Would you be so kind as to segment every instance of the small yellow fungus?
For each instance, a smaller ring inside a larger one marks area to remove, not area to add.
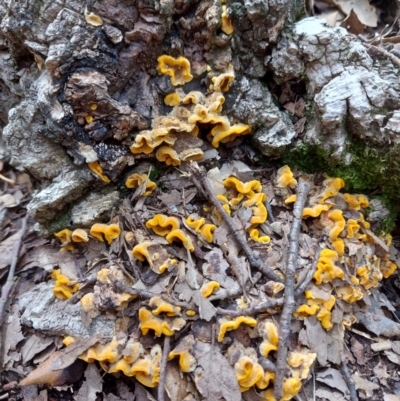
[[[357,321],[356,317],[352,314],[345,314],[342,320],[342,324],[344,328],[349,329],[350,329],[353,324],[357,322]]]
[[[337,296],[342,299],[346,302],[350,303],[354,303],[363,298],[363,295],[360,288],[359,287],[355,287],[348,285],[344,285],[346,286],[337,287],[336,290]]]
[[[397,267],[397,265],[389,260],[385,260],[382,265],[380,269],[384,278],[387,278],[391,276],[396,271]]]
[[[60,270],[53,270],[50,277],[56,280],[54,286],[53,290],[53,294],[58,298],[63,300],[68,299],[76,292],[77,292],[79,288],[79,284],[72,285],[70,280],[66,275],[61,274]]]
[[[61,242],[61,245],[65,245],[64,246],[70,243],[72,238],[72,231],[68,229],[64,229],[53,235]]]
[[[165,96],[164,101],[165,104],[172,107],[178,106],[180,103],[180,97],[178,93],[176,92],[172,93],[171,93]]]
[[[152,229],[157,235],[161,236],[165,236],[169,234],[173,230],[179,229],[180,225],[179,221],[176,217],[171,217],[161,214],[156,214],[154,217],[146,222],[146,227]]]
[[[87,293],[82,297],[80,301],[82,306],[83,311],[87,313],[91,318],[93,318],[97,317],[100,313],[94,302],[94,293]],[[67,345],[69,344],[64,344]]]
[[[93,122],[93,117],[89,115],[85,116],[85,119],[87,123],[89,123]]]
[[[259,330],[260,334],[264,337],[264,339],[259,348],[261,355],[267,358],[271,351],[277,351],[279,343],[278,330],[275,324],[271,321],[266,321],[261,324]]]
[[[320,204],[323,204],[327,198],[333,197],[337,195],[339,191],[339,190],[343,188],[345,184],[343,180],[340,178],[329,178],[323,181],[325,189],[319,201]]]
[[[327,330],[330,330],[333,326],[333,324],[331,318],[331,311],[336,301],[334,296],[332,295],[328,301],[322,303],[321,307],[320,305],[320,310],[316,317],[320,321],[322,326]]]
[[[344,241],[340,238],[338,238],[339,234],[345,229],[346,222],[343,216],[343,211],[336,209],[328,213],[328,218],[335,222],[334,227],[330,230],[329,235],[332,245],[335,249],[339,256],[343,256],[344,252]]]
[[[226,189],[236,189],[237,192],[246,196],[251,197],[256,193],[254,192],[261,192],[262,188],[260,181],[255,180],[244,183],[235,177],[231,176],[223,181],[223,184]]]
[[[329,205],[326,204],[322,205],[315,205],[312,207],[308,207],[304,208],[303,213],[303,218],[312,217],[316,217],[320,216],[321,212],[326,211],[328,211],[331,207],[333,205]]]
[[[305,304],[302,305],[301,304],[293,314],[295,317],[304,318],[306,317],[315,315],[319,310],[319,306],[315,304],[310,306]]]
[[[60,247],[59,252],[61,252],[74,251],[75,249],[74,245],[71,243],[69,243],[64,246]]]
[[[88,163],[88,165],[89,169],[96,175],[101,178],[104,182],[109,183],[110,181],[110,180],[107,176],[103,174],[103,170],[98,161],[94,161],[96,162]]]
[[[168,323],[159,318],[154,316],[151,312],[144,308],[140,308],[139,311],[140,329],[145,337],[149,330],[153,330],[155,335],[159,337],[163,334],[167,336],[172,336],[174,333]]]
[[[201,92],[197,91],[191,91],[183,98],[182,103],[185,104],[197,104],[204,101],[204,96]]]
[[[182,372],[186,373],[193,372],[197,366],[197,362],[195,358],[186,350],[174,350],[170,352],[168,356],[168,360],[171,360],[176,357],[179,357],[179,365]]]
[[[221,320],[220,324],[220,328],[218,336],[218,342],[222,342],[224,338],[227,331],[236,330],[242,323],[254,327],[257,325],[257,321],[253,318],[245,316],[240,316],[232,320],[228,320],[224,318]]]
[[[151,298],[149,302],[149,306],[154,307],[154,306],[157,308],[152,311],[153,315],[158,315],[164,312],[167,316],[172,317],[176,316],[180,314],[181,308],[173,305],[165,301],[159,296],[156,296]]]
[[[348,204],[350,209],[356,210],[360,210],[362,208],[366,208],[369,206],[369,202],[367,198],[363,195],[353,195],[346,193],[345,195],[344,193],[344,198],[347,203]]]
[[[177,166],[181,164],[181,161],[177,152],[172,148],[168,146],[163,146],[156,150],[156,157],[158,161],[163,162],[167,165]]]
[[[249,232],[250,238],[255,241],[261,243],[266,243],[266,244],[270,243],[270,237],[265,235],[266,236],[260,236],[260,233],[258,229],[254,228],[251,228]]]
[[[314,275],[314,278],[317,285],[319,285],[322,283],[327,283],[332,281],[336,278],[343,278],[344,274],[343,270],[335,265],[334,262],[338,260],[338,252],[327,249],[323,249],[320,254],[320,257],[317,264],[317,269]]]
[[[119,228],[118,224],[111,224],[109,225],[96,223],[91,227],[90,231],[90,235],[91,235],[96,238],[102,242],[104,242],[104,237],[109,245],[110,244],[111,244],[114,240],[118,238],[121,232],[120,228]]]
[[[201,228],[200,232],[200,236],[201,235],[203,239],[210,243],[213,241],[213,232],[215,231],[216,227],[214,224],[206,224]]]
[[[101,26],[103,23],[102,18],[97,15],[91,12],[88,12],[87,7],[85,7],[84,14],[85,19],[87,23],[93,26]]]
[[[164,143],[171,146],[174,144],[177,138],[174,134],[170,133],[167,128],[163,127],[164,128],[157,128],[150,131],[149,130],[143,131],[135,137],[135,142],[131,145],[130,150],[133,154],[138,154],[140,153],[149,154],[153,152],[155,148]]]
[[[281,188],[286,188],[288,187],[293,188],[297,185],[297,181],[294,177],[292,172],[289,166],[286,165],[282,167],[277,171],[277,186]]]
[[[224,73],[212,78],[213,86],[214,91],[219,92],[225,92],[229,91],[231,85],[235,77],[235,76],[232,65],[226,73]],[[219,111],[215,111],[215,112],[219,112],[220,110]]]
[[[191,251],[194,251],[194,247],[192,242],[190,238],[180,229],[174,229],[166,236],[166,240],[170,243],[171,243],[175,241],[181,242],[185,248]]]
[[[352,238],[354,237],[356,233],[360,230],[360,226],[357,221],[353,219],[349,219],[347,222],[347,228],[346,226],[347,232],[347,238],[351,239]]]
[[[186,149],[179,153],[179,158],[180,160],[185,162],[190,161],[199,161],[203,159],[203,151],[199,148],[188,148],[190,149]]]
[[[225,34],[230,35],[234,32],[234,28],[231,21],[230,20],[227,15],[226,9],[227,9],[226,5],[223,5],[222,8],[222,13],[221,18],[222,22],[221,29]]]
[[[75,229],[72,233],[71,237],[73,242],[87,242],[90,240],[86,231],[82,229]]]
[[[297,196],[298,195],[294,194],[292,195],[291,195],[287,198],[285,199],[284,203],[286,204],[290,204],[296,202],[297,198]],[[303,216],[304,218],[304,213]]]
[[[117,361],[121,357],[118,351],[119,343],[115,336],[110,343],[104,344],[98,344],[89,348],[89,349],[79,356],[79,358],[89,363],[93,363],[95,361],[113,363]]]
[[[264,371],[261,365],[248,356],[243,356],[234,364],[234,369],[239,386],[242,393],[248,390],[258,382],[262,381],[264,377]]]
[[[191,228],[194,229],[198,234],[200,231],[202,226],[203,226],[205,222],[205,218],[202,218],[196,219],[190,215],[186,220],[186,224]]]
[[[225,143],[231,142],[235,140],[239,136],[247,135],[251,133],[251,126],[239,123],[232,126],[227,130],[222,130],[216,127],[211,130],[211,134],[213,138],[211,143],[213,147],[218,148],[220,143],[220,142]]]
[[[196,315],[197,313],[196,311],[192,310],[187,310],[186,312],[187,316],[192,317]]]
[[[91,110],[93,110],[93,111],[97,109],[98,107],[97,103],[92,103],[90,106]]]
[[[144,183],[145,183],[145,191],[142,196],[147,196],[151,195],[153,191],[157,188],[157,184],[149,179],[148,175],[144,174],[139,174],[135,173],[131,175],[130,175],[125,182],[125,186],[128,188],[137,188]]]
[[[168,55],[163,55],[157,58],[158,63],[157,70],[161,74],[168,75],[171,79],[171,83],[175,86],[179,85],[183,85],[191,81],[193,77],[190,72],[190,65],[189,61],[185,58],[181,56],[177,58],[174,58]]]
[[[263,193],[259,193],[255,194],[249,199],[243,203],[243,206],[248,207],[252,207],[253,215],[250,220],[251,225],[252,224],[263,224],[267,219],[267,212],[266,205],[265,207],[264,203],[266,200],[266,195]]]
[[[216,281],[210,281],[202,286],[200,290],[200,294],[201,293],[203,297],[207,298],[213,294],[213,292],[220,289],[220,284]]]

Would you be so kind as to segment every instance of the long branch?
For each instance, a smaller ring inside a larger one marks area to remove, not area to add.
[[[283,384],[286,367],[286,361],[288,349],[287,344],[290,332],[290,323],[295,303],[294,288],[294,278],[297,266],[299,243],[298,241],[300,232],[303,212],[305,204],[310,188],[309,183],[301,179],[298,186],[297,197],[293,211],[294,218],[289,235],[289,245],[288,260],[285,275],[285,282],[284,305],[282,310],[279,328],[279,343],[277,355],[276,370],[276,374],[274,384],[274,394],[276,399],[279,400],[283,397]]]
[[[209,200],[216,208],[228,226],[229,230],[233,235],[248,259],[251,266],[260,271],[271,280],[282,282],[281,278],[269,268],[265,266],[262,260],[258,256],[250,247],[247,242],[245,237],[241,233],[236,226],[232,218],[228,214],[214,193],[209,181],[205,169],[192,162],[190,167],[190,171],[192,174],[190,177],[193,183],[200,184],[206,193]]]

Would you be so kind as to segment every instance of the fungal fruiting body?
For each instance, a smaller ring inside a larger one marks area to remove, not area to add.
[[[77,292],[79,288],[79,284],[72,284],[69,278],[61,273],[60,270],[53,270],[50,277],[56,280],[54,286],[53,290],[53,294],[58,298],[63,300],[68,299],[76,292]]]
[[[88,163],[88,165],[89,169],[96,175],[101,178],[104,182],[109,183],[110,181],[110,180],[107,176],[103,174],[103,169],[100,165],[98,161],[94,161],[96,162]]]
[[[91,235],[102,242],[104,242],[104,238],[106,240],[108,244],[111,244],[114,240],[118,238],[121,232],[120,228],[119,228],[118,224],[111,224],[109,225],[97,223],[91,227],[90,231],[90,235]]]
[[[190,72],[190,62],[185,58],[181,56],[177,58],[174,58],[168,55],[163,55],[157,58],[158,63],[157,70],[160,74],[168,75],[171,79],[171,82],[173,86],[182,85],[191,81],[193,77]]]
[[[137,174],[137,173],[130,175],[127,179],[124,185],[128,188],[137,188],[141,185],[144,184],[145,186],[145,190],[143,194],[143,196],[148,196],[152,194],[152,193],[157,187],[156,183],[150,180],[148,176],[145,174]]]
[[[257,325],[257,321],[253,318],[245,316],[240,316],[232,320],[222,319],[220,323],[220,328],[218,336],[218,342],[222,342],[224,338],[227,331],[236,330],[242,323],[245,324],[249,325],[250,327],[254,327]]]

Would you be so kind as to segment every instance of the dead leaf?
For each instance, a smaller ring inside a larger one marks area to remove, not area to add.
[[[357,312],[356,315],[358,322],[362,324],[367,329],[373,333],[377,336],[381,336],[382,335],[388,338],[400,336],[400,324],[395,322],[391,320],[385,316],[377,312],[373,313],[374,312]]]
[[[336,389],[340,391],[344,394],[349,394],[349,391],[347,386],[343,378],[341,373],[337,370],[332,368],[330,368],[323,371],[324,372],[319,372],[316,377],[316,380],[325,384],[334,389]]]
[[[17,241],[19,237],[19,231],[11,236],[0,242],[0,253],[1,257],[0,260],[0,269],[4,269],[5,268],[11,264],[13,254],[13,250]],[[22,256],[25,251],[22,248],[21,251],[20,255],[22,258]]]
[[[364,30],[364,26],[360,21],[357,16],[353,9],[349,14],[346,19],[341,22],[340,26],[344,28],[349,32],[355,35],[363,34]]]
[[[84,361],[78,359],[70,366],[64,369],[56,370],[52,370],[52,364],[54,359],[58,357],[61,353],[60,351],[56,351],[45,361],[37,366],[29,375],[20,382],[20,386],[28,386],[34,384],[38,385],[47,384],[53,386],[61,386],[67,383],[72,383],[80,380],[87,365]]]
[[[400,356],[398,354],[391,351],[384,351],[385,356],[392,362],[398,365],[400,365]]]
[[[319,388],[315,391],[315,395],[319,398],[322,399],[326,399],[332,401],[347,401],[349,400],[345,397],[339,392],[333,391],[332,389],[328,388]]]
[[[216,310],[212,303],[199,292],[201,291],[195,291],[193,296],[193,300],[198,307],[199,307],[199,311],[200,317],[208,322],[209,321],[216,315]]]
[[[373,369],[373,371],[375,375],[378,379],[381,384],[382,385],[387,386],[387,381],[386,379],[390,377],[390,376],[387,371],[387,366],[379,362]]]
[[[364,398],[368,398],[373,396],[373,390],[379,389],[380,388],[378,384],[373,383],[367,380],[362,378],[357,374],[354,374],[350,377],[354,380],[356,390],[359,390],[362,395],[362,392],[365,397],[361,397]]]
[[[400,401],[400,396],[393,394],[383,393],[384,395],[383,401]]]
[[[145,387],[140,384],[141,383],[136,382],[135,385],[135,397],[136,395],[135,401],[157,401],[146,389]]]
[[[164,193],[156,197],[160,200],[172,210],[171,207],[175,206],[175,208],[182,203],[182,195],[180,191],[174,189],[174,190]]]
[[[361,23],[370,27],[377,27],[378,17],[376,10],[374,6],[370,4],[369,0],[335,0],[336,4],[339,8],[345,15],[349,15],[351,12],[353,10]]]
[[[181,401],[189,394],[188,389],[188,385],[189,383],[187,375],[182,375],[177,362],[172,360],[167,366],[165,380],[165,389],[171,401]]]
[[[97,397],[97,393],[101,394],[103,389],[103,385],[102,378],[95,364],[92,363],[87,366],[85,373],[85,379],[86,379],[80,388],[77,395],[75,397],[75,401],[95,401]]]
[[[3,339],[4,343],[3,350],[3,359],[2,357],[3,364],[6,364],[10,359],[8,352],[16,349],[17,344],[25,338],[22,333],[22,330],[19,317],[19,310],[18,305],[14,304],[12,308],[11,314],[9,314],[5,322],[5,331]]]
[[[84,352],[89,348],[94,345],[101,340],[102,336],[100,333],[91,337],[78,339],[61,351],[53,358],[52,363],[52,370],[58,370],[66,368],[72,364],[77,358],[80,355]]]
[[[25,363],[29,361],[42,351],[46,349],[49,345],[53,343],[54,339],[53,337],[44,337],[33,334],[28,340],[21,349],[21,353],[23,362]]]
[[[351,350],[357,361],[360,365],[364,365],[366,361],[365,362],[364,347],[355,337],[352,337],[351,340]]]
[[[235,373],[225,357],[216,349],[212,349],[198,359],[199,366],[195,372],[195,383],[198,390],[208,401],[219,401],[223,399],[227,401],[241,401],[241,395]]]
[[[330,27],[335,27],[338,19],[339,14],[338,11],[333,11],[335,12],[327,11],[329,12],[324,12],[316,16],[318,19],[322,19],[326,21],[327,25],[332,26]]]

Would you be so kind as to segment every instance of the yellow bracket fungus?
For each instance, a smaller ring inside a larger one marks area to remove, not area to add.
[[[267,219],[267,210],[264,204],[266,200],[266,195],[263,193],[259,193],[255,194],[249,199],[243,203],[243,206],[248,207],[252,207],[253,215],[250,220],[251,225],[252,224],[263,224]]]
[[[165,96],[164,101],[165,104],[172,107],[178,106],[180,103],[180,99],[181,101],[179,94],[176,92],[175,92]]]
[[[89,348],[89,349],[79,356],[79,358],[89,363],[93,363],[95,361],[113,363],[117,361],[121,357],[118,351],[119,345],[118,340],[114,337],[110,343],[104,344],[98,344]]]
[[[227,15],[226,9],[226,5],[223,5],[222,8],[221,20],[222,22],[221,29],[225,34],[230,35],[234,32],[234,28],[231,21],[230,20]]]
[[[203,151],[199,148],[191,148],[183,150],[179,154],[179,158],[180,160],[185,162],[190,161],[199,161],[203,159]]]
[[[227,130],[222,130],[216,127],[211,130],[212,141],[211,143],[213,147],[218,148],[220,143],[220,142],[225,143],[231,142],[235,140],[239,136],[250,134],[252,129],[249,125],[241,124],[243,123],[239,123],[232,126]]]
[[[190,238],[180,229],[174,229],[166,236],[166,240],[170,243],[175,242],[173,241],[181,242],[185,248],[191,251],[194,251],[194,247],[192,242]]]
[[[202,286],[200,290],[200,294],[201,293],[203,297],[207,298],[213,294],[213,292],[220,289],[220,285],[218,282],[214,281],[210,281]]]
[[[320,204],[323,204],[327,198],[333,197],[337,195],[339,191],[343,188],[345,184],[343,180],[340,178],[327,178],[323,183],[325,187],[325,189],[319,201]]]
[[[98,161],[94,161],[96,162],[88,163],[88,165],[89,169],[96,175],[101,178],[104,182],[109,183],[110,181],[110,180],[107,176],[103,174],[103,169],[100,165]]]
[[[180,314],[181,308],[179,307],[174,306],[171,304],[165,301],[159,296],[156,296],[151,298],[149,302],[149,306],[154,307],[154,306],[157,308],[152,311],[153,315],[157,316],[162,313],[165,313],[167,316],[172,317],[176,316]]]
[[[218,342],[222,342],[224,338],[227,331],[236,330],[242,323],[254,327],[257,325],[257,321],[253,318],[245,316],[240,316],[232,320],[222,319],[218,336]]]
[[[185,58],[181,56],[177,58],[174,58],[168,55],[163,55],[157,58],[158,63],[157,70],[160,74],[168,75],[171,79],[171,83],[175,86],[179,85],[183,85],[191,81],[193,77],[190,72],[190,62]]]
[[[171,360],[176,357],[179,357],[179,365],[182,372],[186,373],[193,372],[197,366],[197,362],[195,358],[186,350],[174,350],[169,353],[168,360]]]
[[[240,387],[240,391],[244,392],[248,390],[258,382],[263,381],[264,377],[264,371],[261,365],[254,361],[248,356],[243,356],[234,364],[234,369],[238,383]]]
[[[214,91],[219,92],[225,92],[229,91],[231,85],[235,77],[234,73],[233,68],[234,67],[230,66],[229,70],[226,72],[217,76],[212,78],[213,88]],[[216,112],[220,112],[220,108],[214,111]]]
[[[256,193],[254,192],[261,192],[262,188],[260,181],[255,180],[245,183],[241,182],[240,180],[235,177],[231,176],[223,181],[223,184],[226,189],[235,189],[238,193],[251,197]]]
[[[72,233],[71,237],[73,242],[87,242],[90,240],[86,231],[82,229],[75,229]]]
[[[302,305],[300,305],[296,311],[292,314],[296,317],[303,318],[315,315],[319,310],[319,306],[315,304],[310,306],[311,305],[304,304]]]
[[[110,244],[114,241],[114,240],[118,238],[121,232],[120,228],[119,228],[118,224],[111,224],[109,225],[96,223],[91,227],[90,231],[90,235],[91,235],[102,242],[104,242],[104,237],[109,245]]]
[[[356,210],[360,210],[362,208],[366,208],[369,206],[369,202],[367,198],[363,195],[353,195],[345,193],[344,196],[345,201],[348,203],[350,209]]]
[[[196,219],[191,216],[188,216],[187,220],[186,218],[186,223],[189,227],[193,229],[198,233],[201,231],[201,227],[203,226],[205,222],[205,218]]]
[[[293,352],[289,352],[287,360],[288,365],[296,369],[296,377],[299,372],[299,378],[303,380],[307,378],[308,376],[311,365],[313,364],[316,358],[317,354],[309,352],[307,349],[302,349],[301,351]]]
[[[157,128],[150,131],[149,130],[143,131],[135,137],[135,142],[131,145],[130,150],[134,154],[138,154],[140,153],[149,154],[153,152],[155,148],[163,143],[172,146],[178,138],[173,134],[169,133],[168,129],[164,127],[161,128]]]
[[[169,217],[165,215],[161,214],[156,214],[154,217],[146,222],[146,227],[152,229],[156,234],[160,236],[164,236],[168,235],[172,231],[178,229],[180,226],[179,220],[174,217]]]
[[[294,194],[292,195],[291,195],[287,198],[286,198],[284,202],[286,205],[289,204],[296,202],[297,198],[297,196],[298,195]],[[303,213],[303,217],[305,217],[304,215]]]
[[[158,161],[163,162],[167,165],[177,166],[181,164],[181,161],[177,152],[172,148],[168,146],[163,146],[156,150],[156,157]]]
[[[332,282],[336,278],[343,278],[344,274],[343,270],[335,265],[334,262],[338,260],[338,253],[334,251],[327,249],[323,249],[320,254],[320,257],[317,264],[317,269],[314,275],[314,278],[317,285],[324,283]]]
[[[201,228],[200,232],[200,236],[201,235],[203,239],[210,243],[213,241],[213,232],[215,231],[216,227],[214,224],[206,224]]]
[[[61,245],[65,245],[70,243],[71,241],[71,239],[72,231],[67,228],[64,228],[64,230],[62,230],[55,234],[54,235],[61,243]]]
[[[292,172],[289,166],[286,165],[282,167],[277,171],[277,181],[278,185],[277,186],[281,188],[286,188],[288,187],[293,188],[297,185],[297,181],[294,177]]]
[[[53,270],[50,277],[56,280],[54,286],[53,290],[53,294],[58,298],[63,300],[68,299],[76,292],[77,292],[79,288],[79,284],[72,285],[70,280],[66,275],[61,274],[60,270]]]
[[[322,326],[327,330],[331,329],[333,325],[331,318],[331,311],[336,301],[334,296],[332,295],[328,301],[323,302],[321,306],[320,305],[320,310],[316,317],[320,321]]]
[[[154,316],[151,312],[144,308],[141,308],[139,311],[140,328],[143,335],[147,334],[149,330],[153,330],[158,338],[163,334],[167,336],[172,336],[174,333],[168,323],[168,322]]]
[[[342,299],[346,302],[350,303],[354,303],[363,298],[363,295],[360,288],[349,285],[344,285],[346,286],[337,287],[336,290],[337,296]]]
[[[308,207],[304,208],[303,213],[303,218],[312,217],[316,217],[320,216],[321,212],[326,211],[328,211],[331,207],[333,205],[329,205],[326,204],[322,205],[315,205],[312,207]]]
[[[277,351],[279,343],[278,330],[275,324],[270,321],[266,321],[261,325],[259,329],[260,333],[264,338],[263,342],[260,345],[259,349],[262,356],[267,357],[271,351]]]
[[[142,196],[148,196],[152,194],[152,193],[157,187],[156,183],[150,180],[148,176],[145,174],[140,174],[134,173],[128,177],[124,185],[128,188],[137,188],[141,185],[145,183],[145,191]]]
[[[255,241],[261,243],[266,243],[266,244],[270,243],[270,237],[268,236],[260,236],[260,233],[258,229],[254,228],[251,228],[249,232],[250,238]]]
[[[356,233],[360,230],[360,226],[357,221],[353,219],[349,219],[347,222],[347,228],[346,226],[347,232],[347,238],[351,239],[352,238],[354,237]]]
[[[195,105],[203,102],[204,100],[204,96],[201,92],[197,91],[191,91],[183,98],[182,103],[185,104],[193,104]]]
[[[339,256],[343,256],[344,252],[344,241],[340,238],[338,238],[339,234],[345,229],[346,222],[343,216],[343,211],[336,209],[328,213],[329,219],[333,220],[335,223],[334,227],[330,230],[329,235],[332,245],[337,252]]]
[[[167,251],[160,246],[149,241],[145,241],[137,245],[133,248],[132,252],[133,256],[141,261],[147,260],[150,266],[151,270],[157,274],[162,274],[166,270],[173,265],[177,263],[176,259],[169,259]]]
[[[382,265],[380,269],[382,273],[384,278],[388,278],[389,277],[396,271],[397,267],[397,265],[389,260],[384,260]]]

